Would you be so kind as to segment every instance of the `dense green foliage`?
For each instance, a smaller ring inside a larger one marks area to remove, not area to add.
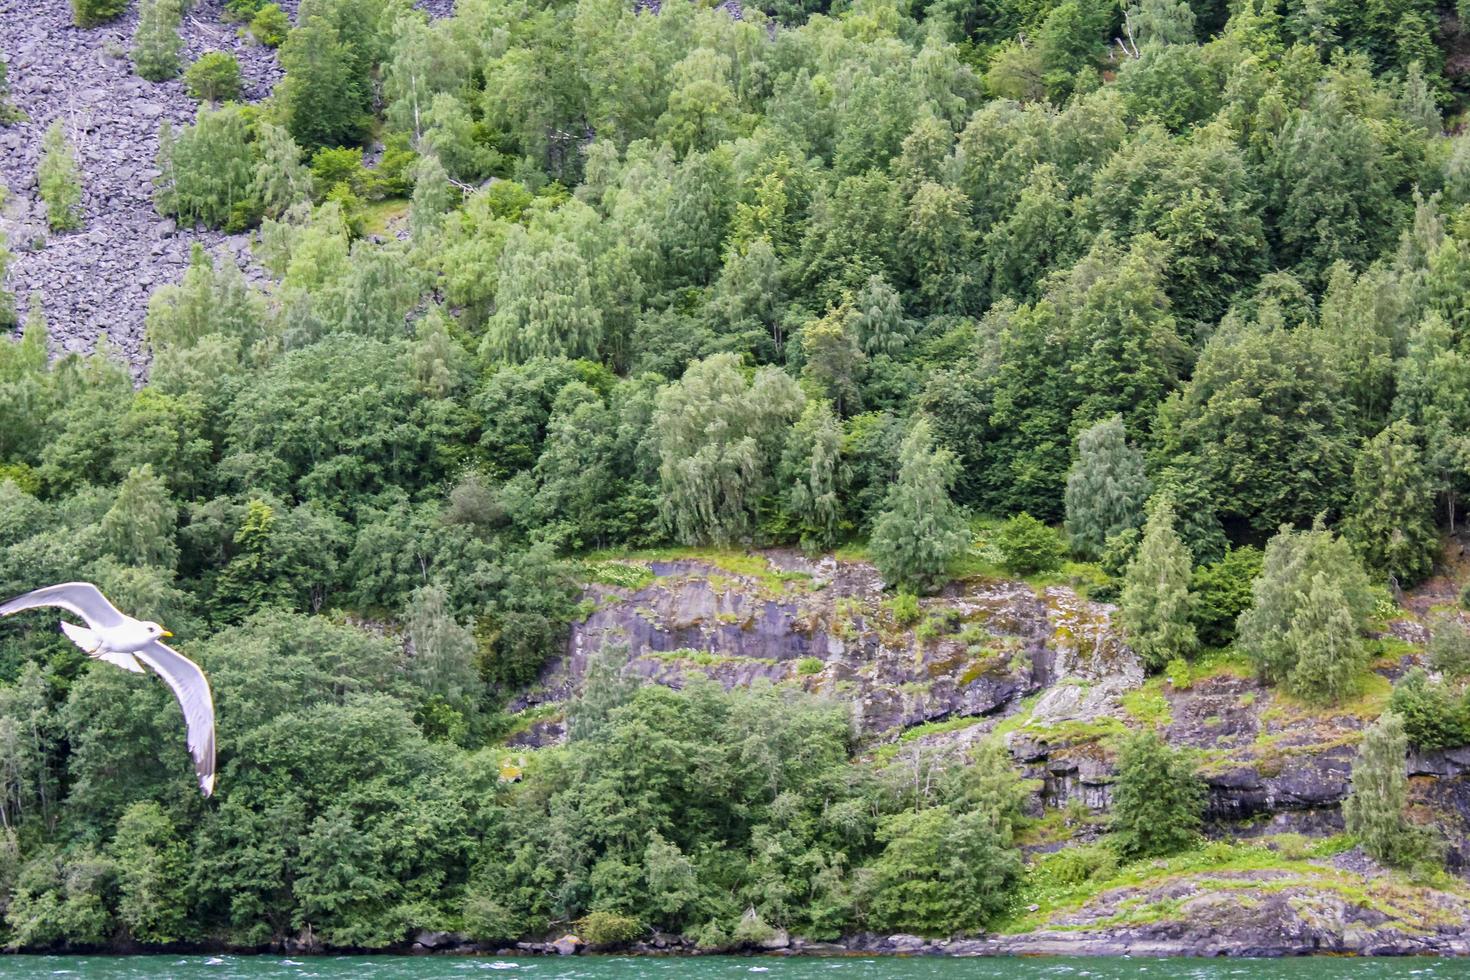
[[[1366,730],[1353,765],[1351,790],[1342,807],[1347,830],[1357,837],[1365,851],[1378,860],[1390,865],[1407,865],[1430,856],[1435,843],[1431,831],[1411,824],[1405,816],[1408,793],[1408,781],[1404,757],[1407,744],[1404,721],[1393,711],[1389,711]]]
[[[182,0],[140,0],[138,25],[135,31],[131,53],[136,73],[147,80],[158,82],[175,77],[180,71],[179,57],[182,44],[179,30],[182,14]]]
[[[1238,644],[1254,661],[1263,677],[1282,684],[1302,698],[1336,700],[1351,692],[1367,662],[1368,652],[1362,638],[1374,602],[1366,575],[1346,541],[1317,525],[1312,530],[1295,532],[1285,527],[1266,546],[1262,571],[1253,586],[1253,605],[1241,615],[1238,625]]]
[[[221,722],[220,796],[197,799],[166,693],[112,668],[93,668],[38,615],[0,624],[0,902],[9,943],[206,940],[259,944],[309,931],[332,945],[380,947],[433,927],[499,940],[577,926],[610,942],[660,928],[720,949],[793,929],[815,938],[858,929],[970,932],[1001,914],[1019,876],[1015,777],[982,746],[966,764],[863,758],[842,706],[784,689],[641,688],[622,672],[622,647],[593,653],[561,746],[519,754],[502,743],[544,719],[535,685],[578,614],[577,558],[590,550],[668,546],[865,548],[896,595],[895,620],[922,619],[917,598],[966,568],[1073,577],[1121,600],[1121,625],[1151,668],[1234,641],[1268,680],[1305,699],[1342,699],[1362,681],[1376,588],[1423,580],[1470,484],[1470,137],[1445,132],[1465,95],[1436,7],[1419,2],[1239,4],[768,0],[735,17],[709,3],[462,0],[440,21],[402,0],[302,0],[293,23],[276,3],[228,0],[228,15],[278,52],[285,76],[269,100],[241,106],[234,59],[206,54],[187,71],[195,121],[160,131],[155,206],[184,225],[252,233],[268,288],[203,250],[149,301],[147,383],[138,388],[107,347],[49,362],[39,311],[16,343],[0,342],[0,593],[87,577],[132,611],[169,624],[215,679]],[[1124,748],[1113,825],[1124,856],[1168,853],[1196,837],[1201,799],[1188,762],[1145,736]],[[1425,747],[1463,742],[1465,638],[1442,626],[1433,645],[1443,684],[1410,674],[1393,695],[1410,740]],[[48,129],[36,176],[54,231],[79,224],[82,178],[60,121]],[[145,0],[135,43],[140,74],[177,72],[175,0]],[[1376,733],[1354,804],[1366,840],[1389,834],[1387,760],[1402,745]],[[118,16],[116,0],[72,0],[79,24]]]
[[[1172,660],[1193,654],[1198,644],[1198,637],[1192,620],[1191,567],[1189,553],[1175,531],[1175,513],[1171,500],[1166,497],[1158,501],[1151,509],[1137,553],[1127,569],[1119,602],[1119,623],[1129,644],[1147,665],[1158,668]]]
[[[127,0],[70,0],[76,24],[82,27],[93,26],[115,18],[124,12],[128,5]]]
[[[52,231],[69,231],[80,227],[81,178],[73,147],[60,123],[57,119],[46,131],[42,145],[42,152],[37,171],[37,187],[46,208],[48,225]]]
[[[239,99],[241,84],[240,67],[235,57],[227,52],[211,51],[200,56],[185,72],[184,81],[190,96],[199,101],[217,103]]]
[[[1169,747],[1151,729],[1135,733],[1123,744],[1118,761],[1118,776],[1112,787],[1112,827],[1115,845],[1120,854],[1129,858],[1167,855],[1188,847],[1197,839],[1202,823],[1205,799],[1205,788],[1185,750]]]

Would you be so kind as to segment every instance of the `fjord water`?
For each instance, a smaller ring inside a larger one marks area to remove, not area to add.
[[[857,957],[788,959],[735,957],[668,958],[582,957],[573,959],[466,957],[330,957],[293,959],[276,956],[162,956],[118,957],[0,956],[0,978],[66,977],[75,980],[397,980],[461,980],[472,977],[521,977],[533,980],[855,980],[1120,980],[1127,978],[1150,980],[1369,980],[1470,978],[1470,960],[1317,958],[1284,960],[1216,959],[993,959]]]

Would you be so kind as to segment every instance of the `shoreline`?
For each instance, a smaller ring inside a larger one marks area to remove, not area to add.
[[[3,950],[9,957],[66,955],[73,956],[124,957],[153,955],[339,957],[606,957],[699,958],[717,956],[748,958],[851,958],[855,957],[912,958],[1076,958],[1091,959],[1150,958],[1206,959],[1225,958],[1276,959],[1320,956],[1362,958],[1412,957],[1455,958],[1470,956],[1470,922],[1461,930],[1413,934],[1392,930],[1359,932],[1342,936],[1339,943],[1323,943],[1320,937],[1259,935],[1234,941],[1198,934],[1203,932],[1175,922],[1167,929],[1121,929],[1091,932],[1060,930],[951,939],[931,939],[907,934],[851,936],[831,943],[797,938],[735,949],[701,950],[679,937],[660,936],[650,941],[595,948],[567,936],[557,940],[506,945],[478,943],[450,933],[421,933],[411,942],[381,949],[340,948],[289,940],[260,947],[181,943],[156,946],[128,943],[104,947]]]

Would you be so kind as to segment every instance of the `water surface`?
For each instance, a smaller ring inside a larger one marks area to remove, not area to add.
[[[1470,960],[1321,958],[1280,960],[1214,959],[973,959],[856,957],[834,958],[715,957],[679,958],[583,957],[570,958],[418,957],[162,956],[126,957],[0,956],[0,978],[73,978],[77,980],[409,980],[460,980],[503,977],[530,980],[826,980],[1116,980],[1121,977],[1166,980],[1377,980],[1470,978]]]

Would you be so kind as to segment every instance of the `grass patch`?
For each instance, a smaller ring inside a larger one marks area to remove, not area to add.
[[[1447,918],[1447,911],[1430,900],[1428,890],[1408,884],[1398,875],[1374,880],[1367,888],[1360,877],[1312,861],[1351,847],[1351,840],[1340,836],[1321,840],[1308,847],[1308,858],[1289,858],[1259,843],[1239,844],[1216,842],[1168,858],[1139,860],[1110,870],[1102,861],[1094,875],[1078,876],[1075,858],[1066,850],[1040,859],[1030,867],[1010,913],[993,927],[997,932],[1014,933],[1044,928],[1098,928],[1123,924],[1143,924],[1173,917],[1178,912],[1170,901],[1148,902],[1146,894],[1121,904],[1118,915],[1075,927],[1051,924],[1054,916],[1078,910],[1103,893],[1119,888],[1162,885],[1179,878],[1194,877],[1209,890],[1272,893],[1300,886],[1333,892],[1355,906],[1376,909],[1410,930],[1430,928]],[[1235,877],[1239,872],[1280,871],[1280,877],[1257,879]],[[1464,884],[1449,882],[1446,889],[1465,895]]]
[[[652,571],[647,565],[631,561],[612,560],[608,561],[587,561],[581,565],[581,576],[584,582],[599,584],[636,591],[646,587],[656,579]]]
[[[1147,680],[1142,687],[1125,692],[1121,698],[1122,706],[1129,716],[1140,723],[1156,728],[1168,727],[1172,720],[1172,711],[1170,703],[1163,693],[1162,688],[1164,681],[1163,677],[1154,677]]]
[[[390,226],[393,222],[405,219],[411,210],[411,201],[400,198],[390,198],[365,204],[363,208],[363,230],[364,236],[388,237],[390,233]]]

